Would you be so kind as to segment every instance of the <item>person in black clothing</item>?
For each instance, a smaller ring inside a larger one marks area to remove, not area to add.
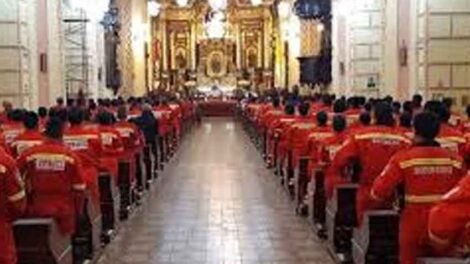
[[[151,106],[145,103],[142,107],[142,114],[138,117],[133,120],[132,121],[137,125],[144,135],[146,143],[144,150],[145,154],[144,159],[146,170],[149,176],[151,176],[147,178],[157,178],[158,174],[157,172],[159,167],[158,150],[158,121],[153,114]],[[152,163],[152,155],[153,157],[153,166]]]

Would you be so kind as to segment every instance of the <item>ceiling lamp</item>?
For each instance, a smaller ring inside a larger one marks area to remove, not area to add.
[[[219,10],[225,10],[227,6],[227,0],[208,0],[209,6],[210,4],[211,9],[216,11]]]
[[[291,9],[289,2],[285,1],[281,1],[283,2],[279,2],[278,7],[278,13],[281,18],[285,18],[289,17]]]
[[[189,0],[176,0],[176,4],[180,7],[184,7],[188,5]]]
[[[160,12],[161,4],[154,0],[149,0],[148,5],[148,14],[152,17],[156,17],[158,16]]]
[[[251,0],[252,5],[257,6],[261,5],[263,2],[263,0]]]
[[[224,38],[224,37],[226,33],[226,23],[225,16],[222,12],[218,11],[220,12],[215,12],[210,16],[205,24],[205,28],[208,38],[213,39],[219,39]]]

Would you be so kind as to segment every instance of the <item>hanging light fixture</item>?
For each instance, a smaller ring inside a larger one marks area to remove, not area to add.
[[[149,16],[153,17],[157,17],[160,14],[161,4],[159,3],[155,0],[149,0],[148,3],[148,12]]]
[[[278,5],[278,13],[281,18],[285,18],[289,17],[291,10],[291,8],[289,2],[285,1],[280,1]]]
[[[257,6],[261,5],[263,2],[263,0],[251,0],[252,5]]]
[[[208,0],[209,6],[210,6],[212,10],[216,11],[221,10],[225,10],[227,7],[227,0]]]
[[[176,0],[176,4],[180,7],[184,7],[188,5],[189,0]]]

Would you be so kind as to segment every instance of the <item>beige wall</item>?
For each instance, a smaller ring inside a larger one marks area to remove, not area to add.
[[[36,71],[34,67],[37,44],[35,41],[34,32],[36,13],[36,1],[14,0],[4,0],[0,2],[0,30],[1,34],[0,43],[0,78],[1,82],[0,91],[0,100],[9,100],[16,106],[21,106],[29,108],[36,106],[37,90],[37,78]]]
[[[470,100],[470,0],[454,0],[450,1],[434,0],[422,0],[416,1],[402,0],[394,1],[372,0],[334,0],[333,5],[333,91],[343,94],[361,93],[368,95],[390,95],[405,99],[418,92],[429,98],[447,96],[453,96],[460,106]],[[378,84],[378,94],[366,88],[367,78],[377,76]],[[400,60],[403,50],[408,52],[407,64],[401,65]],[[339,66],[342,61],[345,65],[344,75],[340,71]]]

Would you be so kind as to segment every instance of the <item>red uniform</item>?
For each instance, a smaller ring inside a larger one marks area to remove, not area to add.
[[[304,155],[309,156],[310,159],[309,166],[311,168],[315,167],[319,160],[320,144],[326,140],[335,136],[332,128],[328,126],[316,126],[311,132],[308,136],[307,141],[306,148],[306,152],[301,154]],[[311,171],[311,169],[308,170]]]
[[[462,257],[469,253],[470,245],[470,227],[468,224],[470,221],[470,175],[468,175],[459,182],[459,184],[446,194],[440,202],[432,208],[429,215],[428,234],[435,254],[441,256]]]
[[[405,193],[405,205],[400,218],[400,264],[415,264],[417,258],[428,255],[427,248],[428,243],[426,226],[430,209],[447,192],[454,187],[466,172],[463,161],[458,155],[440,147],[437,144],[432,146],[414,146],[409,149],[401,151],[394,155],[381,175],[376,180],[371,191],[371,196],[378,201],[383,201],[393,195],[398,185],[403,185]]]
[[[44,136],[37,130],[25,130],[25,131],[17,136],[10,145],[10,153],[15,157],[19,156],[22,152],[30,148],[31,147],[39,145],[43,143],[44,141]]]
[[[326,168],[328,169],[331,164],[331,162],[336,154],[338,150],[342,145],[347,137],[347,133],[345,131],[340,133],[333,133],[331,137],[325,138],[317,141],[317,146],[311,149],[310,155],[312,162],[308,163],[311,165],[309,171],[311,171],[317,168]]]
[[[152,110],[155,116],[158,120],[159,129],[159,133],[161,136],[165,136],[167,134],[171,131],[171,109],[167,106],[162,105],[157,107],[156,107]]]
[[[57,223],[62,234],[69,235],[74,232],[77,213],[82,213],[84,193],[86,186],[83,175],[83,167],[80,158],[70,149],[60,142],[50,140],[46,140],[44,144],[37,146],[31,148],[22,153],[18,159],[18,166],[23,176],[26,183],[28,196],[28,206],[27,210],[28,216],[35,217],[53,217]]]
[[[12,229],[11,222],[24,211],[26,204],[24,185],[18,171],[14,160],[1,149],[0,150],[0,227],[0,264],[16,264],[16,255],[15,244]]]
[[[296,167],[301,156],[306,156],[308,153],[308,139],[310,135],[316,127],[316,125],[313,119],[309,117],[299,117],[296,121],[290,125],[286,132],[285,138],[287,139],[286,149],[292,151],[292,156],[293,166]]]
[[[99,133],[102,146],[102,154],[100,158],[101,163],[104,168],[115,178],[115,183],[117,183],[118,169],[118,165],[119,159],[123,157],[124,151],[124,147],[122,139],[120,133],[112,126],[98,125],[98,133]]]
[[[440,130],[439,134],[436,140],[440,143],[442,147],[454,152],[455,152],[463,156],[465,155],[466,139],[464,138],[464,134],[459,130],[450,126],[450,125],[443,123],[441,123]]]
[[[1,126],[2,135],[3,137],[3,141],[6,147],[9,149],[10,145],[18,135],[22,133],[24,131],[24,127],[22,123],[20,122],[9,122]]]
[[[99,170],[104,168],[100,163],[99,157],[101,156],[102,148],[100,137],[97,130],[78,125],[79,126],[73,125],[65,129],[63,139],[64,143],[76,153],[80,158],[82,162],[84,179],[86,184],[91,191],[94,203],[97,208],[99,208],[99,189],[98,182]]]
[[[358,223],[362,224],[362,217],[364,212],[375,207],[377,203],[372,200],[370,196],[370,189],[374,181],[380,174],[391,158],[398,151],[408,147],[411,143],[407,137],[397,132],[394,128],[385,126],[371,126],[360,130],[350,136],[336,154],[332,162],[331,168],[327,176],[327,195],[331,197],[335,184],[344,181],[343,172],[349,164],[355,161],[359,163],[361,167],[358,180],[359,186],[356,201],[356,207]]]
[[[134,180],[135,173],[136,169],[135,156],[138,153],[142,151],[144,144],[144,138],[141,132],[135,124],[125,121],[120,121],[115,124],[115,129],[119,132],[123,142],[124,148],[124,157],[130,162],[131,172],[131,179]]]

